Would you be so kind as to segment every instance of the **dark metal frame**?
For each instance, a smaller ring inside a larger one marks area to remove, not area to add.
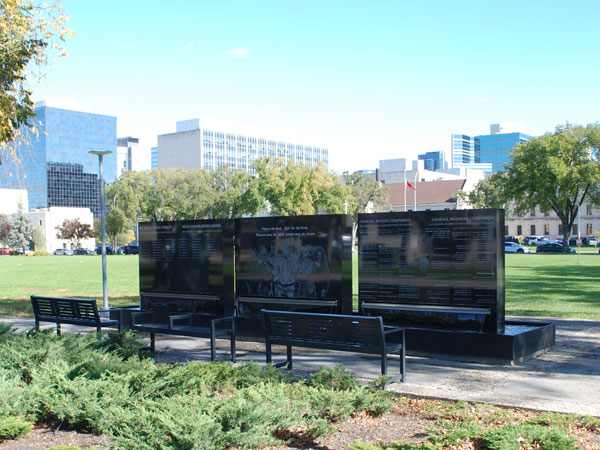
[[[100,317],[96,300],[90,299],[50,297],[30,295],[35,319],[35,327],[38,331],[40,322],[47,322],[56,323],[56,331],[59,336],[61,333],[61,324],[66,324],[95,327],[98,333],[102,327],[120,328],[120,324],[119,320],[104,320]]]
[[[381,317],[279,311],[262,309],[265,334],[266,363],[272,363],[272,345],[286,345],[287,354],[286,362],[275,364],[276,367],[287,366],[288,370],[292,368],[292,346],[358,353],[376,354],[381,356],[381,375],[387,375],[387,354],[399,352],[400,356],[400,381],[405,382],[405,328],[397,327],[385,329]],[[400,334],[400,342],[388,342],[386,338],[395,334]]]

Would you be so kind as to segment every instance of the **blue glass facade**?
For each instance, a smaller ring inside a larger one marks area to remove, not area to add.
[[[0,166],[0,187],[27,189],[30,209],[54,206],[90,207],[91,202],[97,202],[97,187],[94,193],[90,191],[90,180],[94,178],[98,187],[98,156],[88,153],[94,150],[108,150],[113,152],[103,158],[103,176],[107,184],[113,183],[117,176],[116,149],[116,117],[81,112],[49,107],[42,104],[35,109],[36,115],[35,122],[38,129],[38,136],[30,135],[13,144],[21,156],[19,161],[4,161]]]
[[[526,142],[533,137],[522,133],[514,132],[516,133],[510,133],[483,135],[472,137],[460,134],[452,134],[452,160],[453,168],[464,164],[483,163],[487,163],[492,164],[492,172],[497,172],[504,169],[504,165],[510,163],[510,153],[516,145]]]
[[[434,151],[432,152],[427,152],[424,154],[418,155],[418,159],[424,161],[424,169],[431,171],[442,170],[448,168],[445,159],[445,153],[442,151]]]
[[[481,135],[475,137],[475,158],[476,162],[491,163],[493,172],[497,172],[504,169],[504,165],[510,163],[510,152],[519,144],[525,143],[532,138],[531,136],[516,132],[514,133],[508,133],[489,135]]]

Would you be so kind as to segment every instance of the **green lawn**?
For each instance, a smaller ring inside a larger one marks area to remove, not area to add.
[[[102,275],[101,256],[2,256],[0,260],[0,315],[32,315],[29,298],[31,294],[54,296],[66,296],[97,299],[100,306],[102,299]],[[139,303],[138,255],[108,255],[107,260],[107,276],[110,306],[120,306]]]
[[[578,255],[549,255],[506,255],[506,314],[512,315],[600,319],[600,254],[582,254],[578,264]],[[101,301],[102,295],[101,256],[2,256],[0,260],[0,315],[31,315],[29,298],[30,294],[95,298]],[[110,306],[135,304],[139,301],[138,260],[137,255],[108,255],[107,260],[108,286]],[[354,253],[354,292],[358,292],[357,257]]]

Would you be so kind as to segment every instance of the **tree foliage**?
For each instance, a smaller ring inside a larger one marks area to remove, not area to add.
[[[114,183],[106,188],[107,202],[112,210],[120,210],[125,220],[125,228],[132,227],[139,221],[152,221],[233,218],[248,215],[256,215],[260,210],[269,209],[272,214],[283,215],[297,214],[338,213],[344,212],[346,201],[351,202],[349,191],[336,176],[328,173],[322,165],[312,168],[299,165],[292,161],[266,159],[254,161],[255,175],[223,165],[211,173],[203,170],[161,169],[144,172],[126,172]]]
[[[11,222],[10,217],[4,214],[0,214],[0,243],[8,245],[9,244],[7,244],[11,226]]]
[[[11,158],[18,160],[16,149],[7,145],[20,135],[20,126],[31,127],[33,124],[31,120],[34,116],[34,104],[31,98],[30,80],[42,78],[43,67],[57,57],[66,56],[61,45],[65,38],[73,32],[64,26],[68,19],[58,4],[47,4],[36,1],[18,0],[0,0],[0,82],[0,156],[6,153],[7,148]]]
[[[378,181],[366,175],[357,172],[345,176],[347,186],[350,192],[351,198],[349,209],[353,219],[353,227],[352,234],[353,242],[355,242],[356,234],[358,226],[358,214],[373,211],[385,211],[390,209],[390,203],[387,188]]]
[[[57,234],[57,238],[60,239],[67,240],[72,243],[74,248],[78,248],[81,240],[95,237],[92,228],[89,224],[82,224],[78,218],[73,219],[65,219],[62,225],[56,226]]]
[[[42,252],[46,250],[46,238],[44,234],[40,228],[36,228],[33,230],[32,237],[32,241],[33,247],[36,252],[42,251]]]
[[[346,201],[350,199],[348,191],[337,177],[327,172],[324,166],[320,164],[313,168],[303,166],[291,161],[267,158],[253,162],[256,176],[250,180],[249,190],[252,198],[247,198],[245,203],[254,215],[262,208],[268,208],[272,215],[302,215],[317,214],[321,211],[332,213],[339,213],[344,211]]]
[[[126,227],[126,218],[122,210],[117,208],[113,208],[106,214],[105,221],[105,230],[107,239],[109,240],[114,250],[117,246],[117,239],[118,235],[125,231]]]
[[[32,239],[32,233],[29,219],[23,211],[22,204],[19,202],[17,211],[11,215],[11,221],[10,230],[8,234],[7,241],[8,246],[15,249],[25,249],[29,247]]]

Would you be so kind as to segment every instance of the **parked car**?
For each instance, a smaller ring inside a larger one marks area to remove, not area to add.
[[[53,254],[56,255],[73,255],[73,251],[69,249],[65,248],[61,248],[54,250]]]
[[[527,245],[535,245],[535,243],[538,239],[542,239],[545,237],[543,236],[528,236],[524,238],[522,244]]]
[[[582,246],[586,246],[590,245],[590,240],[588,237],[584,237],[582,236],[581,238],[582,242]],[[574,246],[578,245],[577,244],[577,237],[571,237],[569,240],[569,245]]]
[[[110,245],[106,245],[106,254],[108,255],[112,255],[113,253],[112,247]],[[101,255],[102,253],[102,246],[100,245],[98,246],[97,246],[95,250],[96,254]]]
[[[506,241],[504,242],[511,242],[519,244],[520,243],[519,238],[519,236],[505,236],[504,240]]]
[[[537,246],[541,246],[549,244],[553,244],[560,243],[556,240],[548,237],[548,236],[544,236],[546,237],[536,239],[533,244],[533,245]]]
[[[134,244],[128,244],[124,246],[123,249],[124,254],[128,255],[133,254],[139,254],[139,246]]]
[[[89,249],[85,248],[76,248],[74,252],[75,255],[93,255],[95,254],[94,250]]]
[[[550,244],[546,244],[538,246],[536,250],[536,253],[562,253],[565,251],[563,245],[558,243],[548,243]],[[576,253],[576,249],[569,247],[568,246],[566,252],[569,253]]]
[[[517,253],[519,254],[530,253],[530,249],[528,247],[524,247],[518,244],[519,243],[509,242],[505,241],[504,245],[505,253]]]

